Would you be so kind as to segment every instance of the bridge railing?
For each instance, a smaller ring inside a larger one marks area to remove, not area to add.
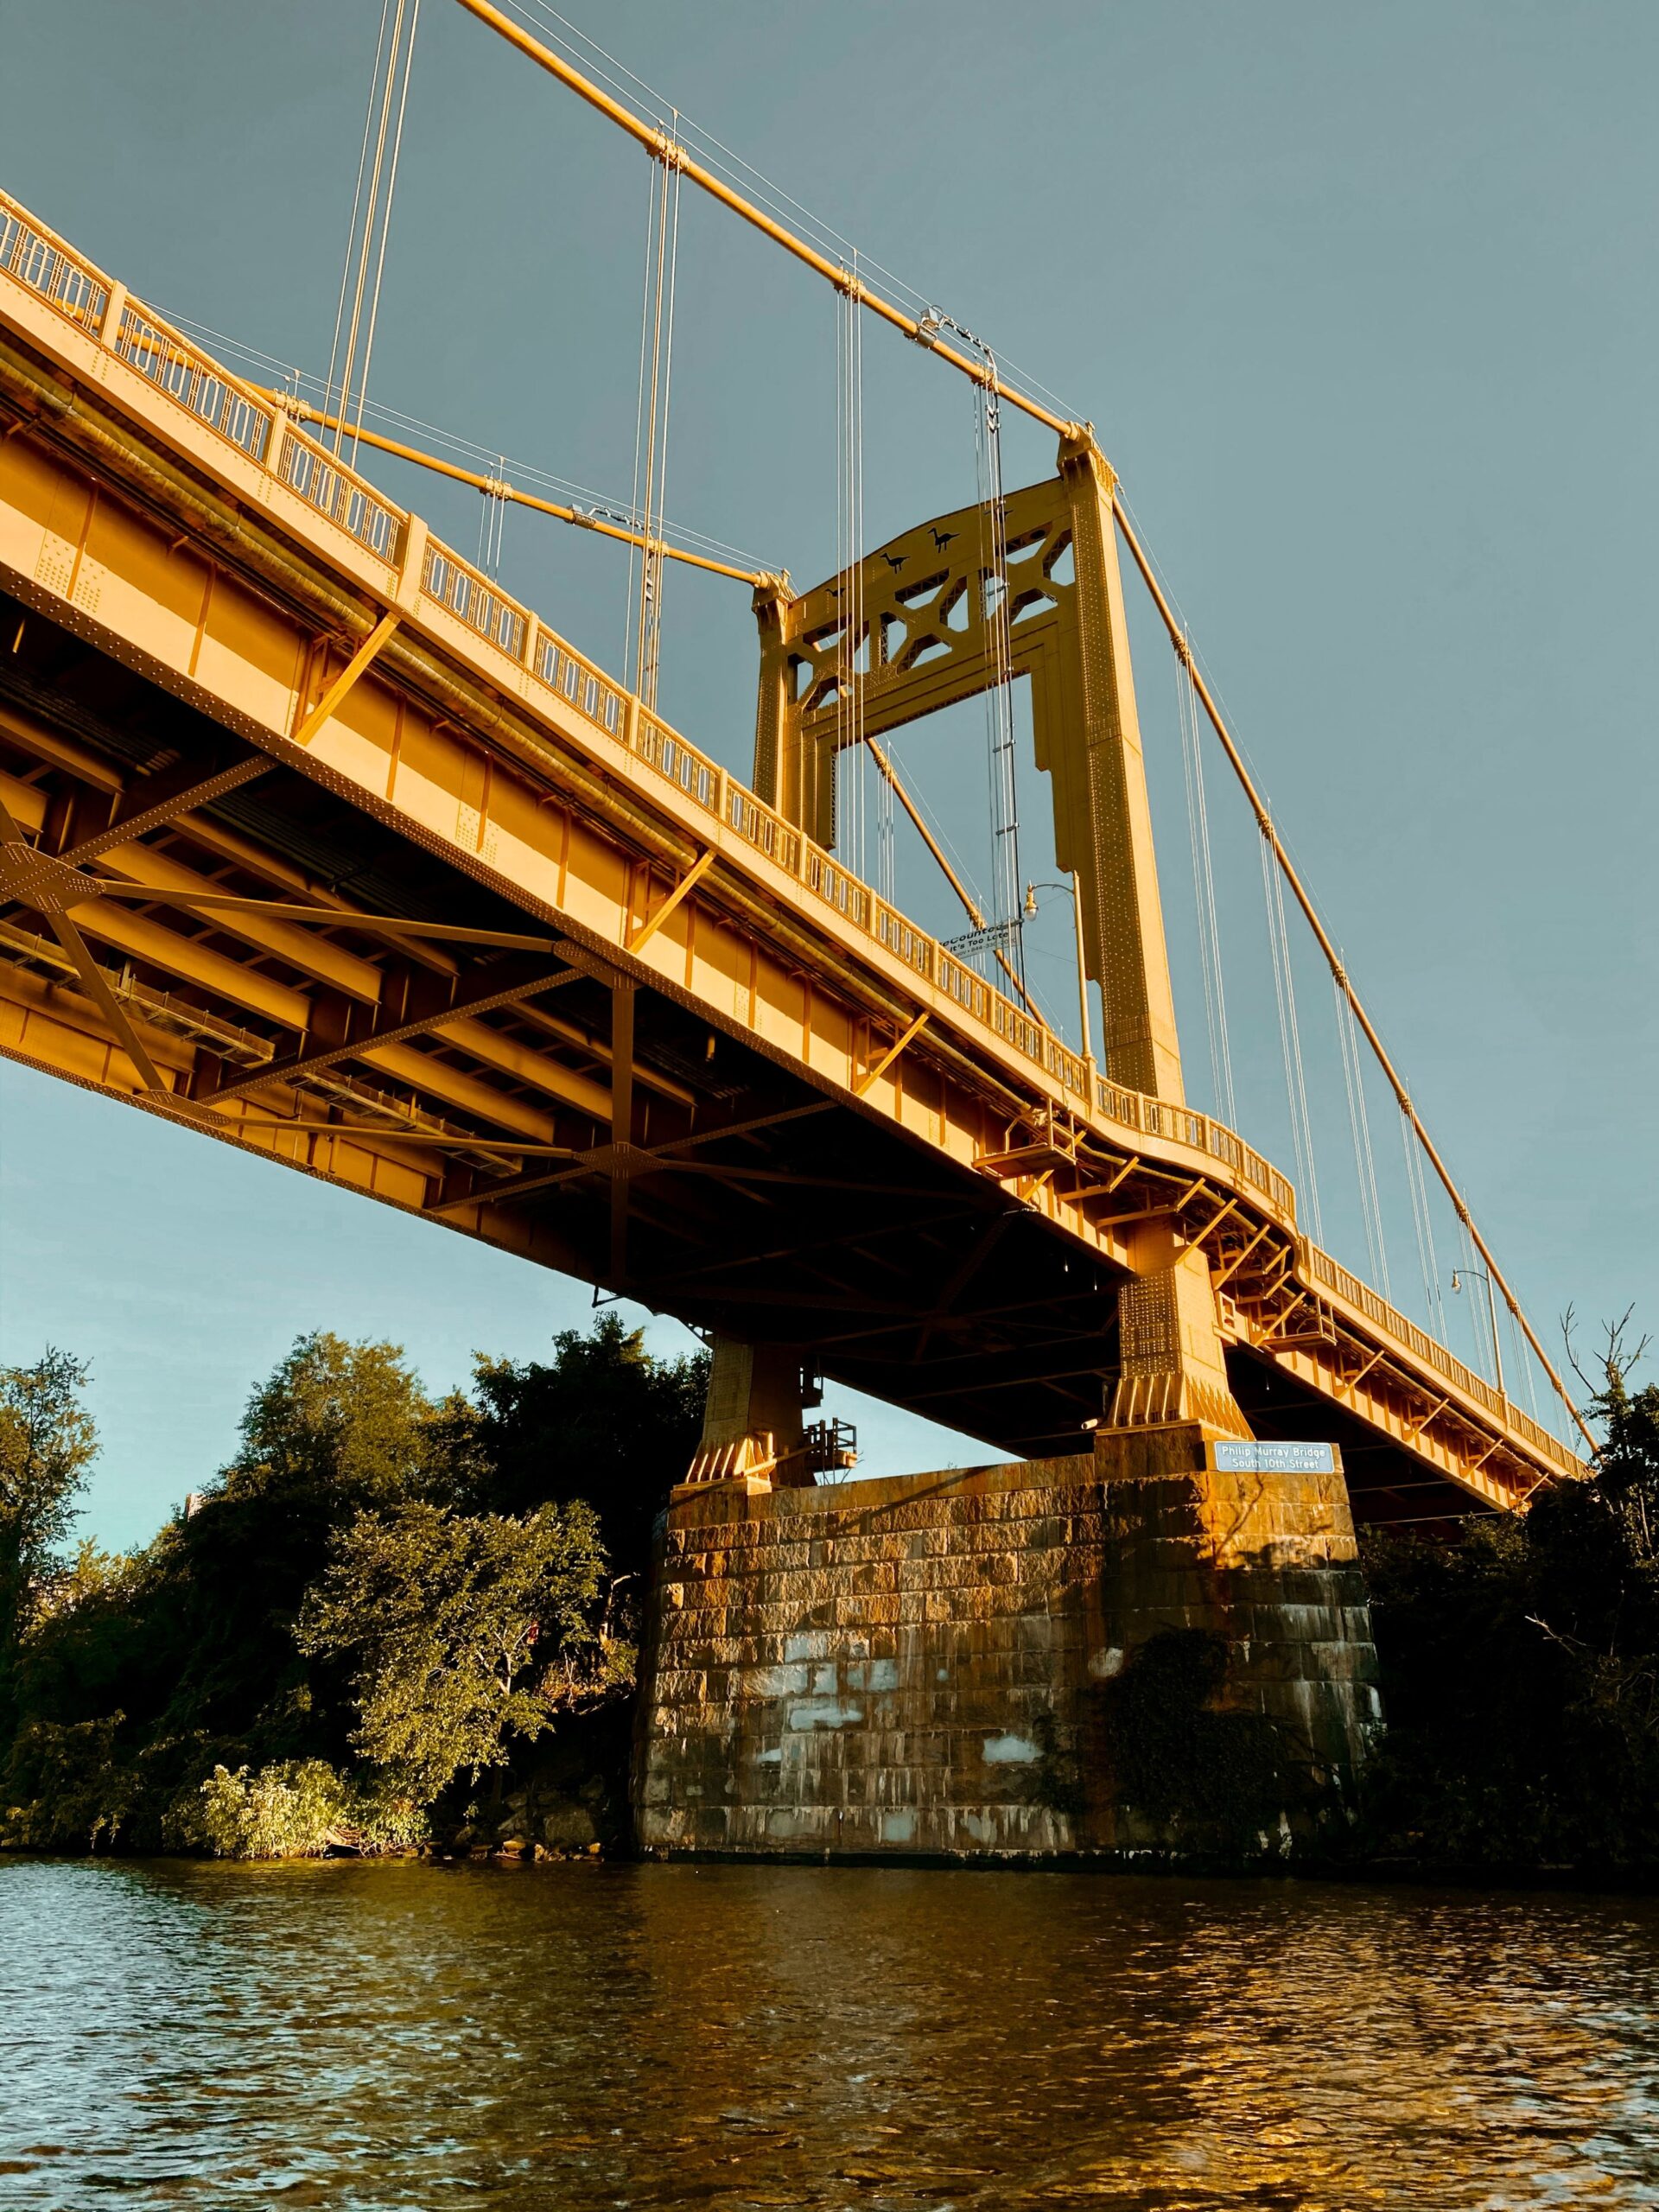
[[[392,568],[399,562],[408,525],[408,517],[324,447],[287,420],[283,421],[273,473],[302,499]]]
[[[179,334],[128,297],[116,300],[105,335],[115,353],[220,435],[256,461],[264,461],[270,448],[274,419],[271,408],[243,388]]]
[[[1193,1109],[1151,1097],[1100,1077],[1096,1083],[1096,1108],[1109,1119],[1140,1133],[1182,1143],[1224,1162],[1233,1177],[1250,1185],[1267,1197],[1288,1224],[1295,1224],[1295,1195],[1294,1187],[1281,1173],[1227,1126]]]
[[[0,269],[29,288],[69,321],[96,333],[101,330],[108,313],[111,282],[15,202],[0,194]]]
[[[786,872],[846,924],[865,934],[1060,1085],[1088,1111],[1132,1132],[1176,1141],[1223,1162],[1233,1177],[1263,1194],[1287,1225],[1295,1224],[1295,1194],[1289,1180],[1230,1128],[1203,1114],[1102,1079],[1051,1030],[951,954],[654,714],[458,552],[427,536],[419,582],[421,595],[524,670],[535,683],[629,752],[689,802]],[[2,192],[0,195],[0,273],[22,284],[392,569],[402,564],[413,519],[263,394],[243,384]],[[1567,1471],[1581,1465],[1567,1448],[1319,1248],[1300,1239],[1306,1273],[1363,1313],[1375,1326]]]
[[[1582,1463],[1569,1448],[1398,1310],[1310,1240],[1303,1240],[1303,1274],[1333,1292],[1363,1313],[1379,1333],[1394,1338],[1450,1384],[1526,1440],[1539,1452],[1567,1471],[1582,1471]]]

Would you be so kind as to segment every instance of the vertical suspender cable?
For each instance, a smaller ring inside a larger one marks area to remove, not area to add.
[[[504,546],[505,510],[507,506],[505,455],[497,454],[497,473],[486,480],[480,493],[483,503],[480,523],[477,564],[482,572],[499,581]]]
[[[362,370],[358,380],[357,430],[360,430],[366,397],[405,116],[421,0],[411,0],[407,39],[404,47],[401,82],[374,276],[371,292]],[[396,71],[397,59],[395,40],[391,70]],[[353,436],[353,459],[355,465],[358,446]]]
[[[337,404],[334,382],[346,316],[346,300],[351,285],[352,262],[358,248],[358,223],[368,162],[369,149],[392,0],[382,0],[379,28],[365,112],[357,175],[323,397],[323,411],[344,417],[344,406]],[[295,390],[298,390],[296,371]],[[343,400],[343,391],[337,397]]]
[[[844,855],[849,848],[852,811],[849,705],[851,677],[849,632],[850,623],[849,595],[849,448],[848,296],[839,289],[835,296],[836,365],[834,450],[835,458],[836,605],[841,619],[836,642],[836,722],[830,794],[832,845]]]
[[[851,378],[855,531],[852,543],[855,600],[853,609],[856,754],[863,791],[874,797],[875,874],[880,895],[890,902],[893,896],[894,856],[894,796],[890,779],[877,774],[871,781],[867,759],[868,685],[878,660],[878,645],[868,616],[862,548],[867,537],[862,349],[863,316],[859,302],[860,279],[857,252],[853,253],[848,308],[852,357]],[[858,874],[867,880],[861,823]]]
[[[650,704],[647,668],[655,576],[651,548],[652,518],[654,509],[656,459],[660,414],[660,367],[666,241],[669,162],[664,154],[657,178],[650,310],[651,334],[645,477],[644,538],[640,558],[640,599],[634,659],[639,694]]]
[[[361,236],[354,236],[348,248],[348,262],[353,247],[357,257],[355,284],[340,368],[340,391],[332,450],[338,455],[345,435],[372,235],[375,223],[398,45],[406,0],[397,0],[388,48],[376,50],[377,82],[372,86],[370,108],[372,117],[378,95],[379,118],[372,158],[369,164],[367,195]],[[385,75],[379,79],[384,51]]]
[[[1001,450],[1001,397],[995,355],[982,345],[988,376],[975,397],[976,448],[980,505],[977,601],[972,618],[985,629],[991,680],[985,690],[988,789],[993,843],[991,926],[996,948],[1011,962],[1023,988],[1022,894],[1014,731],[1006,511]]]
[[[1402,1109],[1402,1141],[1423,1284],[1426,1319],[1443,1343],[1446,1338],[1447,1324],[1435,1249],[1428,1195],[1423,1178],[1421,1155],[1416,1142],[1412,1116]]]
[[[1257,823],[1330,968],[1346,996],[1353,1019],[1366,1040],[1398,1103],[1408,1138],[1414,1136],[1487,1268],[1558,1399],[1593,1452],[1601,1448],[1506,1280],[1455,1181],[1417,1112],[1399,1071],[1344,969],[1336,948],[1273,824],[1270,812],[1195,658],[1190,662],[1194,690],[1256,818]],[[1140,539],[1120,490],[1113,495],[1116,525],[1177,652],[1186,652],[1185,634]],[[1426,1204],[1421,1164],[1408,1141],[1408,1174]],[[462,0],[462,5],[476,6],[480,0]],[[1428,1303],[1436,1303],[1431,1284]]]
[[[1324,1234],[1296,1004],[1291,951],[1282,898],[1281,879],[1275,865],[1272,839],[1264,832],[1260,854],[1289,1114],[1300,1186],[1306,1193],[1307,1214],[1315,1243],[1324,1243]]]
[[[634,529],[648,540],[642,518],[640,484],[645,425],[646,369],[651,319],[652,276],[655,246],[658,179],[654,168],[650,175],[641,296],[640,334],[630,519]],[[636,583],[643,597],[645,550],[643,543],[629,559],[623,653],[623,674],[637,693],[640,683],[635,613]]]
[[[1384,1296],[1392,1301],[1392,1290],[1363,1081],[1363,1064],[1351,1012],[1339,982],[1333,977],[1334,1010],[1364,1230],[1371,1271],[1381,1284]]]
[[[391,194],[383,211],[380,198],[401,63],[403,95],[397,106],[396,133],[400,145],[414,26],[410,17],[411,0],[396,0],[389,36],[377,51],[376,70],[385,69],[378,86],[378,117],[373,130],[374,148],[369,164],[360,235],[355,240],[357,268],[340,375],[340,397],[332,449],[338,457],[346,435],[354,383],[366,383],[367,355],[361,380],[356,372],[358,342],[364,327],[365,303],[371,289],[370,270],[378,238],[378,252],[368,312],[371,334],[384,263]],[[412,0],[414,18],[418,18],[419,0]],[[359,397],[356,424],[361,426],[362,407]],[[377,92],[372,91],[371,113],[376,105]],[[395,184],[396,153],[394,149],[391,182]],[[410,24],[409,40],[404,39],[405,22]]]
[[[636,685],[647,709],[656,707],[660,654],[666,461],[671,397],[681,162],[671,131],[665,138],[657,191],[648,319],[650,335],[645,476],[645,507],[635,664]]]
[[[836,734],[834,774],[835,846],[850,873],[861,878],[865,873],[863,690],[858,664],[862,639],[861,514],[861,386],[856,271],[836,293],[836,605],[840,619],[836,653]]]
[[[677,161],[672,164],[671,187],[668,201],[669,243],[667,265],[667,303],[662,373],[661,440],[656,477],[656,516],[646,534],[653,542],[649,554],[654,563],[653,585],[645,693],[647,704],[654,709],[657,703],[666,562],[664,554],[671,410],[677,282],[677,245],[681,177]],[[677,112],[673,120],[677,130]]]
[[[851,874],[868,880],[869,748],[867,744],[868,678],[876,650],[869,630],[862,554],[866,531],[863,425],[862,333],[857,254],[836,294],[836,455],[837,606],[841,620],[837,657],[835,790],[836,849]],[[888,776],[877,776],[876,804],[877,873],[883,875],[882,896],[891,898],[893,798]]]
[[[1198,929],[1214,1097],[1219,1118],[1233,1128],[1236,1122],[1221,950],[1196,702],[1184,662],[1178,655],[1176,677],[1178,709]]]

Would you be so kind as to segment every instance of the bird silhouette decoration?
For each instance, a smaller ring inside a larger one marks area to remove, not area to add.
[[[930,525],[931,537],[937,550],[944,551],[959,533],[956,531],[941,531],[935,526]]]
[[[906,563],[907,556],[897,556],[884,552],[882,557],[891,569],[896,573],[903,569]]]

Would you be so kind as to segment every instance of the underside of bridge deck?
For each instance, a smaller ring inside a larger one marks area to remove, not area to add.
[[[968,1170],[664,986],[644,985],[574,939],[528,943],[524,912],[446,859],[265,753],[17,596],[0,594],[0,798],[36,854],[108,872],[140,894],[73,903],[89,976],[40,910],[16,901],[0,910],[0,1012],[11,1055],[483,1237],[711,1331],[798,1345],[826,1374],[1022,1455],[1077,1449],[1116,1365],[1116,1269],[1080,1247],[1002,1181]],[[1229,1362],[1238,1401],[1276,1434],[1333,1437],[1343,1445],[1360,1517],[1423,1522],[1471,1510],[1476,1501],[1294,1377],[1238,1347]],[[148,1088],[95,1001],[100,984],[164,1084]],[[520,940],[471,943],[459,931]]]

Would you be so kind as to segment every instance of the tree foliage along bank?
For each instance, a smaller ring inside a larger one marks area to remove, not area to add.
[[[76,1361],[51,1351],[32,1367],[0,1370],[0,1842],[42,1848],[182,1848],[275,1856],[346,1837],[370,1849],[418,1840],[435,1815],[452,1820],[550,1727],[619,1741],[614,1710],[632,1683],[635,1619],[654,1517],[696,1444],[705,1375],[701,1357],[659,1363],[608,1313],[586,1335],[560,1334],[548,1363],[478,1359],[472,1393],[429,1399],[393,1346],[303,1337],[248,1400],[236,1456],[146,1547],[114,1555],[86,1543],[66,1557],[75,1492],[97,1448]]]
[[[1370,1847],[1443,1866],[1512,1870],[1552,1869],[1606,1878],[1659,1877],[1659,1385],[1634,1385],[1645,1344],[1629,1352],[1617,1328],[1610,1331],[1591,1412],[1605,1439],[1592,1478],[1542,1490],[1523,1516],[1472,1518],[1455,1546],[1374,1535],[1363,1547],[1388,1730],[1370,1785]]]

